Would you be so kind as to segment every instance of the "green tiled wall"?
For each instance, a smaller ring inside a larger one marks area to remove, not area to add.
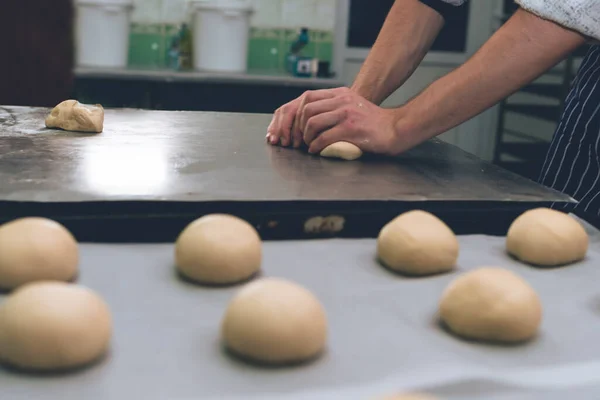
[[[130,38],[129,64],[133,67],[166,67],[168,63],[168,50],[172,39],[177,33],[178,29],[177,25],[155,24],[132,24]],[[293,29],[277,28],[252,28],[250,35],[248,61],[248,70],[277,71],[283,71],[285,67],[285,59],[287,52],[298,35],[298,31]],[[333,50],[333,33],[328,31],[310,31],[310,38],[309,43],[303,51],[301,55],[318,58],[323,61],[331,61]]]

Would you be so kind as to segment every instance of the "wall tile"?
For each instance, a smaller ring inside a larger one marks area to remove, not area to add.
[[[283,0],[282,7],[282,22],[284,27],[289,28],[297,28],[304,27],[313,28],[313,23],[315,15],[314,13],[316,4],[316,0]]]
[[[315,7],[313,19],[313,24],[311,27],[314,29],[333,31],[335,27],[336,9],[336,0],[321,0],[315,2]]]
[[[162,4],[163,0],[134,0],[134,8],[132,17],[132,21],[138,23],[157,23],[161,22],[162,16]]]
[[[282,27],[282,0],[251,0],[254,8],[254,13],[252,17],[251,24],[254,27]]]
[[[188,2],[185,0],[162,0],[161,22],[165,23],[174,24],[179,24],[186,20],[186,16],[188,7]]]

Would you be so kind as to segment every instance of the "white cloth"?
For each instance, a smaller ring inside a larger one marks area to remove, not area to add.
[[[593,39],[600,40],[600,0],[516,0],[516,2],[524,9],[544,19],[552,21],[562,26],[576,31]]]

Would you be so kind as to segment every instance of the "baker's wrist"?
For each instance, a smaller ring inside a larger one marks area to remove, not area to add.
[[[390,149],[391,155],[398,155],[410,149],[426,139],[421,139],[421,131],[418,122],[408,110],[404,106],[393,110],[393,137]]]
[[[381,101],[376,95],[374,88],[376,84],[361,84],[356,82],[349,88],[354,92],[368,101],[377,105],[380,105]]]

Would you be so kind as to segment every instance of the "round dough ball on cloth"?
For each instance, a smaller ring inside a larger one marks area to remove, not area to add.
[[[45,218],[30,217],[15,220],[0,226],[0,289],[11,290],[27,283],[45,280],[68,281],[76,277],[78,270],[78,245],[72,234],[59,223]]]
[[[571,263],[584,259],[587,252],[589,239],[584,227],[574,218],[562,212],[546,208],[538,208],[526,212],[519,216],[511,225],[507,234],[506,245],[507,252],[523,262],[540,266],[557,266]]]
[[[222,322],[222,340],[227,349],[242,358],[264,364],[295,364],[315,358],[325,349],[327,337],[327,319],[324,309],[316,297],[306,289],[286,280],[274,278],[264,278],[248,284],[239,291],[229,303]]]
[[[535,336],[541,323],[542,317],[542,306],[538,295],[528,283],[512,272],[504,269],[491,267],[484,267],[465,274],[454,280],[444,291],[439,306],[439,315],[441,319],[452,332],[467,339],[495,342],[504,342],[508,343],[525,341]]]
[[[320,152],[320,156],[330,158],[336,158],[343,159],[349,161],[355,160],[361,157],[363,153],[361,149],[357,146],[351,143],[347,142],[341,141],[332,144],[326,147]]]
[[[182,232],[176,241],[175,252],[176,264],[179,271],[184,277],[200,283],[221,285],[237,283],[248,279],[257,273],[260,269],[262,256],[262,243],[260,237],[254,227],[242,219],[230,215],[215,214],[202,217],[188,225]]]
[[[112,331],[112,321],[108,307],[100,297],[90,290],[80,286],[59,282],[37,282],[23,286],[12,293],[0,306],[0,362],[22,369],[39,371],[71,369],[84,366],[99,359],[108,350]]]
[[[459,243],[454,233],[444,222],[432,214],[419,210],[404,213],[394,219],[382,228],[379,234],[377,242],[377,251],[379,260],[387,267],[395,271],[409,275],[427,275],[450,271],[455,267],[459,252]]]

